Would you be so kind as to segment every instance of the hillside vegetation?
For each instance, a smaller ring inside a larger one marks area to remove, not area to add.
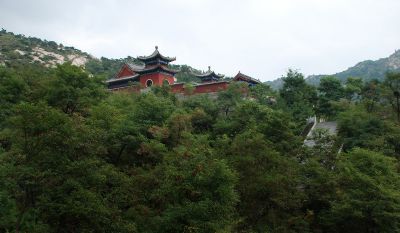
[[[235,82],[217,96],[193,95],[179,98],[170,92],[169,86],[153,87],[144,94],[106,91],[104,73],[94,74],[80,66],[75,66],[68,62],[54,66],[32,61],[29,54],[26,60],[7,58],[6,64],[0,67],[0,232],[59,233],[83,232],[94,233],[120,232],[125,233],[270,233],[387,233],[400,232],[400,73],[388,73],[383,81],[373,80],[365,83],[359,78],[350,78],[344,84],[335,77],[323,77],[318,88],[308,84],[301,73],[291,70],[282,78],[283,86],[280,91],[273,91],[269,86],[261,84],[250,87],[242,83]],[[339,131],[334,135],[321,131],[315,131],[311,138],[315,143],[313,147],[304,146],[304,129],[309,127],[309,116],[337,122]]]
[[[102,76],[105,78],[111,78],[117,73],[124,63],[141,63],[136,59],[129,56],[125,58],[115,59],[111,59],[103,57],[97,58],[87,53],[73,47],[68,47],[53,41],[42,40],[38,38],[15,34],[2,29],[0,32],[0,65],[7,66],[14,66],[17,64],[38,64],[47,67],[54,67],[58,64],[62,64],[66,62],[70,62],[75,65],[84,67],[86,71],[94,75]],[[191,73],[196,72],[202,72],[187,65],[174,65],[176,64],[170,66],[180,71],[176,76],[178,82],[198,82],[199,80]]]

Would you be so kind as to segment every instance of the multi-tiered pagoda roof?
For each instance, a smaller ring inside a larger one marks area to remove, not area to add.
[[[137,57],[138,61],[144,64],[139,64],[125,63],[117,74],[112,78],[106,81],[108,85],[109,89],[116,89],[123,88],[129,86],[131,82],[139,82],[146,87],[148,87],[147,81],[151,79],[150,85],[157,84],[162,81],[167,80],[170,85],[174,82],[174,76],[180,70],[175,70],[168,67],[169,63],[176,60],[175,58],[168,57],[161,54],[158,49],[158,46],[156,46],[154,51],[150,56],[141,56]],[[163,78],[154,76],[157,74],[161,74],[164,75]]]
[[[147,65],[162,64],[167,65],[171,62],[175,61],[177,59],[174,57],[170,57],[164,56],[159,52],[158,47],[159,46],[155,46],[155,50],[151,55],[147,56],[140,56],[136,58],[141,61],[147,66]]]
[[[221,80],[224,76],[225,75],[218,74],[211,70],[211,68],[209,65],[208,70],[208,71],[202,74],[192,74],[194,75],[199,78],[200,78],[203,83],[208,82],[217,82]]]

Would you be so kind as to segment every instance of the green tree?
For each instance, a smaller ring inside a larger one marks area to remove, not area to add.
[[[80,67],[74,66],[70,63],[65,63],[62,65],[58,65],[55,71],[55,78],[53,78],[48,81],[47,96],[47,100],[49,104],[62,110],[63,112],[71,115],[76,112],[86,113],[89,106],[95,104],[105,96],[105,89],[101,79],[91,76]]]
[[[337,110],[332,103],[334,101],[338,101],[339,99],[344,97],[344,90],[339,80],[333,77],[325,77],[321,79],[320,85],[318,88],[319,93],[318,108],[318,115],[323,118],[328,118],[328,119],[333,117],[337,115]]]
[[[298,165],[293,158],[281,155],[273,149],[272,143],[260,133],[249,129],[235,137],[225,153],[228,160],[239,174],[239,182],[237,187],[240,197],[240,202],[237,208],[238,212],[242,218],[238,226],[238,230],[253,230],[257,232],[263,232],[267,229],[272,232],[289,232],[296,229],[302,224],[301,212],[299,210],[303,197],[303,193],[298,189],[300,184],[299,175],[299,169]]]
[[[353,100],[359,98],[359,95],[360,97],[363,86],[363,82],[361,78],[351,77],[349,77],[346,81],[345,89],[344,89],[346,97],[349,100]]]
[[[236,105],[240,102],[244,95],[248,93],[248,88],[246,84],[238,82],[239,83],[234,83],[230,85],[229,86],[227,90],[219,93],[218,92],[218,96],[217,103],[221,110],[221,112],[223,112],[225,116],[228,116],[229,114]]]
[[[278,94],[272,90],[270,86],[266,84],[260,83],[249,88],[251,97],[255,98],[258,102],[262,104],[266,104],[270,105],[274,102],[271,100],[276,98],[274,97]]]
[[[326,213],[325,219],[326,227],[325,232],[400,232],[400,196],[398,191],[400,187],[400,177],[397,171],[397,163],[393,159],[378,153],[360,149],[355,149],[347,154],[343,155],[339,161],[337,169],[338,171],[338,186],[336,191],[337,197],[331,203],[332,206],[330,211]]]
[[[12,113],[12,107],[16,104],[20,103],[22,101],[26,100],[30,88],[28,82],[22,77],[26,75],[24,72],[19,72],[12,68],[0,67],[0,130],[4,125],[5,121],[8,116]],[[33,75],[33,72],[30,72],[29,75]],[[31,70],[29,69],[25,67],[26,70]],[[22,67],[19,68],[23,69]]]
[[[381,98],[381,93],[380,82],[377,80],[372,80],[364,84],[362,91],[362,99],[367,111],[372,112],[377,109],[376,108]]]
[[[400,122],[400,73],[387,73],[386,78],[384,82],[385,87],[387,87],[391,93],[388,93],[387,96],[394,110],[397,117],[397,121]]]
[[[139,201],[132,212],[136,219],[139,232],[220,232],[229,231],[234,222],[234,208],[238,199],[234,189],[236,182],[236,175],[225,161],[216,157],[206,138],[192,135],[181,127],[181,139],[177,145],[168,151],[158,151],[158,155],[164,158],[162,162],[151,168],[143,167],[135,169],[134,185],[139,191]],[[152,146],[160,146],[160,142],[153,141]],[[173,115],[171,119],[176,119]]]
[[[119,208],[130,205],[128,196],[134,192],[129,189],[129,180],[126,176],[96,157],[97,148],[102,148],[92,139],[93,132],[83,124],[80,117],[71,117],[58,110],[48,106],[44,103],[34,104],[23,103],[15,107],[15,115],[10,118],[8,126],[3,132],[3,136],[10,142],[11,146],[3,156],[7,169],[1,176],[7,181],[8,193],[13,195],[11,200],[15,200],[17,220],[13,230],[17,231],[40,232],[69,232],[73,231],[85,232],[134,231],[134,222],[125,220]]]
[[[172,157],[167,157],[165,163],[165,175],[158,193],[159,197],[166,201],[161,217],[159,232],[216,232],[225,230],[231,226],[233,219],[234,207],[237,201],[237,196],[234,190],[234,186],[236,178],[231,169],[221,160],[208,158],[200,151],[192,152],[182,147],[176,149]]]
[[[348,150],[355,147],[367,148],[373,150],[382,150],[384,146],[385,142],[384,138],[387,131],[387,126],[386,128],[385,122],[380,119],[375,115],[369,113],[362,109],[358,107],[354,107],[347,110],[339,115],[338,119],[339,135],[343,140],[344,146],[344,150]]]
[[[295,154],[296,149],[301,145],[299,138],[294,135],[294,125],[284,113],[274,110],[267,106],[259,104],[253,101],[244,101],[238,105],[232,113],[229,119],[220,118],[214,126],[214,137],[221,137],[226,136],[233,138],[237,135],[252,129],[257,129],[257,131],[263,134],[269,141],[273,142],[272,147],[279,152],[287,154],[288,156]]]
[[[307,118],[314,115],[314,106],[316,103],[317,97],[317,93],[314,87],[311,86],[306,83],[302,74],[297,72],[293,70],[289,70],[286,76],[282,77],[284,82],[283,87],[280,92],[280,95],[284,102],[286,106],[286,112],[290,112],[298,126],[300,132],[305,125]]]

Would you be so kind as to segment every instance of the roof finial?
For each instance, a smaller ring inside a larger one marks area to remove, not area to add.
[[[158,46],[156,44],[155,49],[158,50]]]
[[[211,71],[211,66],[208,66],[208,71]]]

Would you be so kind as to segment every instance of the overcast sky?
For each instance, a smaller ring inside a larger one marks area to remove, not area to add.
[[[129,56],[149,55],[157,44],[162,54],[177,57],[176,64],[188,64],[196,68],[206,70],[208,65],[217,72],[232,76],[239,71],[264,81],[279,78],[290,68],[298,69],[306,75],[315,74],[329,74],[341,71],[361,61],[369,59],[375,60],[392,54],[396,49],[400,49],[400,0],[233,0],[77,0],[59,1],[49,0],[0,0],[0,26],[9,31],[50,40],[80,49],[97,57],[119,58]]]

